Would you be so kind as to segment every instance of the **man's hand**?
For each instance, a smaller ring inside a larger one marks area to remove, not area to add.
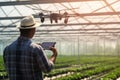
[[[53,53],[53,54],[50,59],[53,63],[55,63],[57,55],[58,54],[57,51],[55,47],[50,47],[50,49]]]

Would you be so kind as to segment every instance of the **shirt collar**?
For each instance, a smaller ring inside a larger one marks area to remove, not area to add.
[[[17,39],[19,40],[30,41],[31,41],[31,39],[27,37],[21,36]]]

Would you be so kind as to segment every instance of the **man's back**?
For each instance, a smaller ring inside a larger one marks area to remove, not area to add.
[[[41,49],[38,50],[38,48],[37,50],[38,46],[32,43],[31,40],[27,39],[28,38],[19,37],[18,40],[17,40],[7,47],[5,48],[4,53],[4,60],[7,67],[6,68],[9,74],[9,76],[10,80],[42,80],[42,72],[39,66],[40,64],[40,66],[44,66],[44,67],[46,66],[42,64],[42,61],[40,61],[35,58],[39,57],[35,54],[39,52],[39,53],[42,57],[43,55],[43,53]],[[37,62],[39,61],[39,65]]]

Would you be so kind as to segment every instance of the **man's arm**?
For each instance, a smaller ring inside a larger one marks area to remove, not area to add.
[[[50,49],[53,53],[53,54],[50,59],[53,63],[55,63],[57,55],[58,54],[56,48],[52,47]]]
[[[33,52],[34,52],[37,63],[39,67],[42,71],[46,73],[47,72],[49,72],[53,69],[56,58],[57,54],[57,50],[53,47],[51,47],[51,52],[52,50],[53,54],[49,60],[47,57],[47,56],[44,51],[42,47],[38,45],[36,45],[36,48],[35,46]]]

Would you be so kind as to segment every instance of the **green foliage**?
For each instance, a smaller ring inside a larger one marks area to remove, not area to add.
[[[89,77],[93,75],[96,75],[101,73],[105,73],[110,71],[120,66],[119,61],[120,63],[120,59],[118,57],[112,56],[59,56],[57,59],[57,61],[55,65],[55,69],[50,72],[51,73],[45,74],[45,77],[51,77],[64,74],[71,73],[73,73],[66,76],[63,76],[59,78],[56,79],[59,80],[79,80],[83,78]],[[113,64],[114,62],[114,66]]]
[[[112,80],[116,80],[119,76],[120,78],[120,67],[118,68],[117,68],[112,71],[102,78],[100,79],[103,80],[107,79]]]
[[[0,70],[5,70],[3,59],[3,56],[0,56]]]
[[[119,77],[120,77],[120,63],[119,65],[120,60],[119,57],[113,56],[58,56],[55,66],[55,68],[49,73],[44,75],[44,77],[52,78],[54,76],[63,75],[61,74],[66,74],[70,73],[70,74],[65,76],[61,76],[59,79],[57,76],[55,80],[78,80],[83,79],[87,77],[94,76],[92,75],[97,75],[103,73],[107,73],[107,75],[106,75],[100,79],[103,80],[114,80]],[[3,77],[7,76],[7,73],[5,71],[5,69],[3,63],[3,59],[1,55],[0,57],[0,77],[5,78]]]

